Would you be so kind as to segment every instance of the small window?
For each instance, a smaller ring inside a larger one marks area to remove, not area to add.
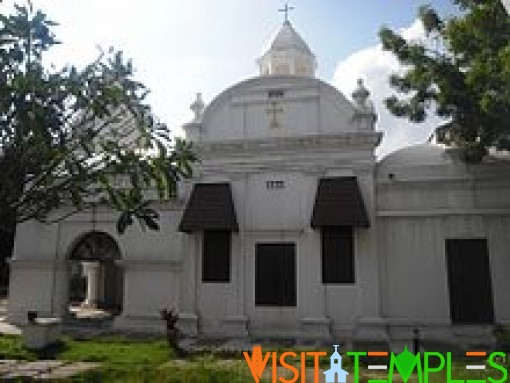
[[[349,226],[341,226],[337,227],[323,227],[321,232],[322,238],[322,282],[325,284],[344,284],[355,283],[354,251],[353,236],[353,229]]]
[[[274,90],[269,90],[268,93],[268,97],[271,98],[282,98],[284,95],[284,91],[280,89],[276,89]]]
[[[269,180],[271,181],[266,181],[266,189],[270,190],[277,189],[284,189],[285,187],[285,182],[282,180]]]
[[[202,282],[209,282],[226,283],[230,282],[230,270],[231,236],[231,231],[204,231],[203,238],[202,269]]]

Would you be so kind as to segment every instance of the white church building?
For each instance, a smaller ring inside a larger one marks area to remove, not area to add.
[[[407,342],[418,334],[423,341],[455,343],[465,339],[492,341],[495,326],[510,326],[510,161],[496,154],[475,165],[463,163],[454,150],[431,144],[406,147],[377,161],[374,151],[383,138],[366,90],[361,80],[349,99],[329,84],[315,77],[316,57],[288,20],[284,22],[268,49],[258,61],[260,75],[232,85],[205,106],[199,95],[192,107],[196,117],[183,128],[201,160],[192,179],[182,183],[176,201],[154,201],[160,213],[160,232],[144,232],[135,225],[119,236],[115,224],[119,214],[100,206],[53,225],[31,222],[19,225],[11,267],[9,321],[23,325],[29,311],[75,323],[73,306],[102,307],[111,313],[113,330],[160,332],[165,329],[159,311],[170,306],[179,311],[179,326],[188,338],[240,339],[280,338],[386,344]]]

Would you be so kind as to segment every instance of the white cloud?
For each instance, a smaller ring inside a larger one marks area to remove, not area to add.
[[[390,86],[388,81],[390,74],[403,70],[397,59],[390,53],[383,50],[382,45],[378,45],[366,48],[354,53],[338,64],[335,71],[333,83],[340,91],[349,96],[355,88],[357,79],[362,78],[371,93],[371,98],[375,106],[378,116],[377,129],[383,131],[384,135],[382,142],[377,150],[377,156],[381,157],[400,148],[414,144],[426,142],[432,131],[440,122],[439,118],[431,116],[422,124],[413,124],[404,119],[391,115],[384,105],[384,99],[395,92]],[[407,28],[400,30],[400,34],[406,39],[415,41],[425,39],[425,33],[421,21],[417,20]]]

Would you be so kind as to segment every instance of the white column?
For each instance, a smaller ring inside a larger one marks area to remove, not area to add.
[[[357,328],[354,335],[355,341],[375,343],[387,343],[389,340],[385,320],[381,314],[381,287],[380,283],[381,273],[380,266],[381,268],[380,259],[378,256],[377,239],[377,219],[375,206],[376,202],[374,179],[372,175],[371,168],[368,173],[361,171],[357,173],[360,186],[365,192],[364,197],[365,204],[370,221],[370,228],[366,229],[357,229],[355,246],[357,257],[357,265],[359,268],[359,285],[358,319]]]
[[[84,262],[83,265],[85,273],[87,277],[87,293],[86,298],[84,302],[84,306],[91,307],[96,307],[98,300],[98,296],[99,292],[98,288],[99,284],[98,285],[99,279],[99,266],[100,266],[99,262]]]
[[[197,258],[200,256],[199,251],[201,242],[199,242],[196,234],[184,235],[183,244],[183,272],[181,282],[181,292],[179,314],[179,321],[178,326],[185,335],[189,337],[195,337],[198,333],[197,299]]]

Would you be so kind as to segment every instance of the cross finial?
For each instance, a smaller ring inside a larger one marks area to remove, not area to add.
[[[285,21],[286,23],[289,22],[288,17],[289,12],[292,10],[294,10],[294,7],[288,5],[288,3],[285,3],[285,7],[282,9],[277,10],[280,12],[284,12],[285,14]]]

